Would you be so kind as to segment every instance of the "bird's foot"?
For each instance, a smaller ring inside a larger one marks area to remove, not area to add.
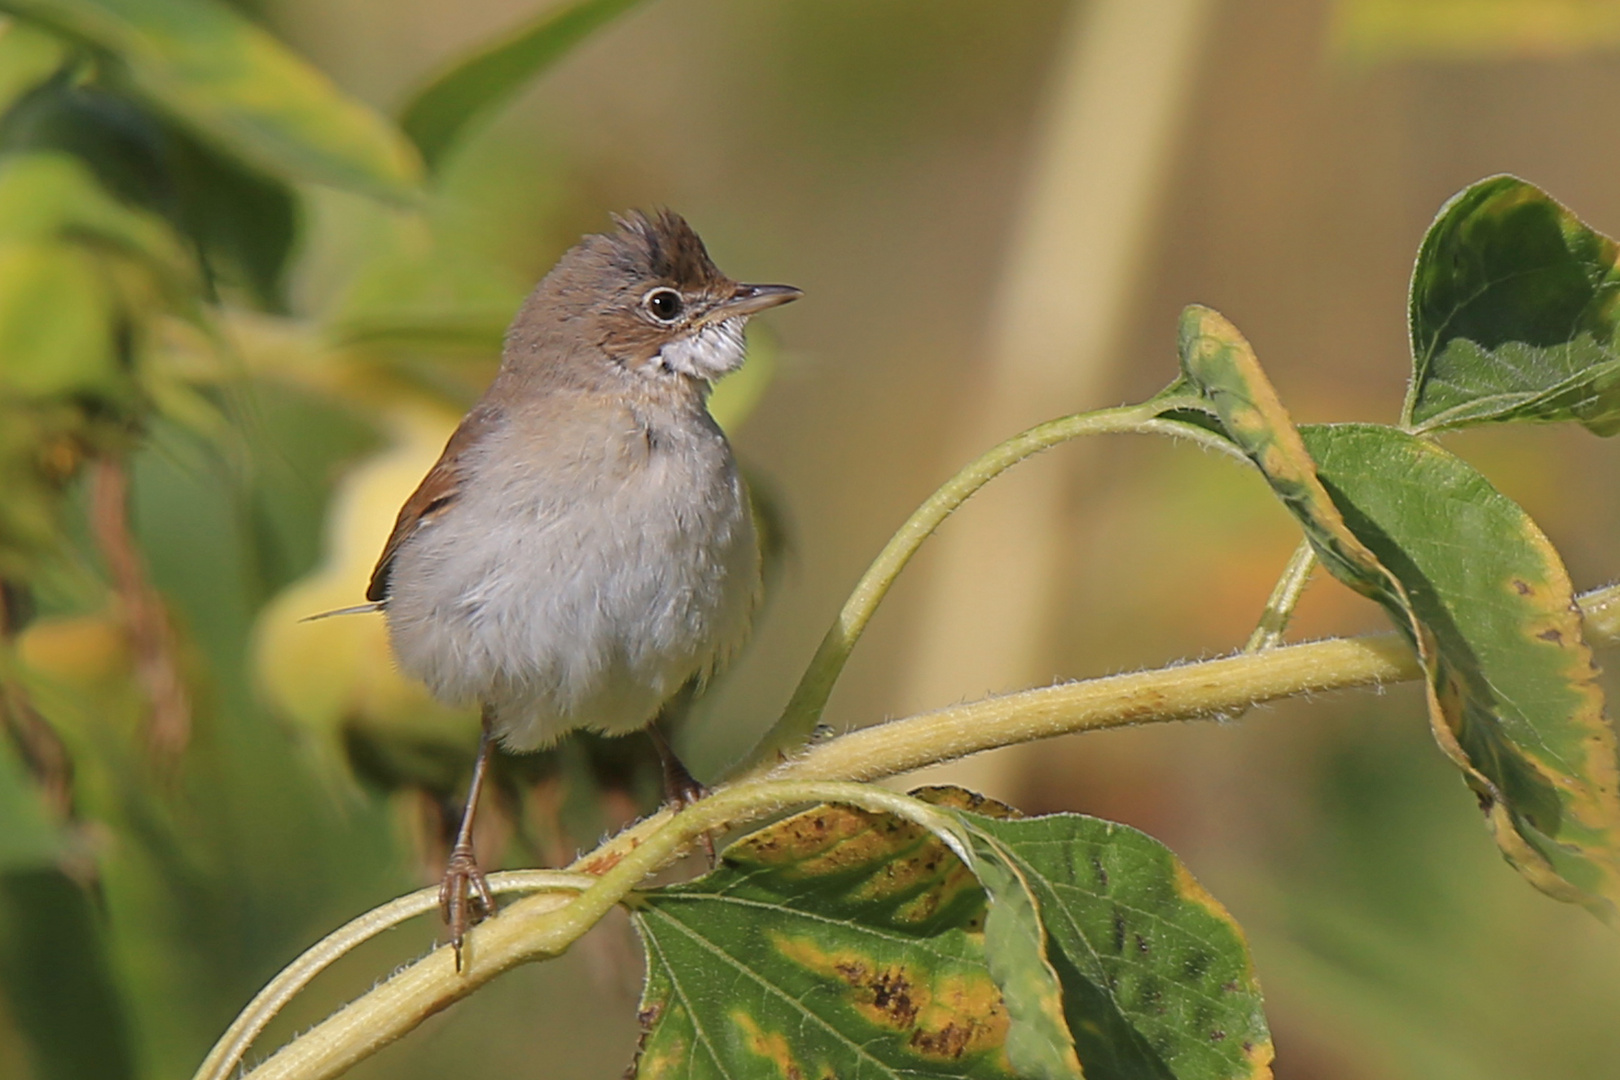
[[[463,941],[467,930],[479,921],[495,913],[496,905],[485,876],[478,866],[470,844],[458,844],[452,851],[440,886],[439,905],[442,917],[450,932],[450,940],[455,956],[455,966],[458,973],[463,967]]]
[[[658,723],[654,724],[647,729],[658,752],[662,765],[666,801],[677,813],[708,795],[708,789],[694,778],[670,746]],[[710,870],[716,865],[716,851],[712,833],[704,832],[700,837]]]
[[[707,796],[710,790],[697,781],[682,767],[677,775],[666,770],[666,799],[677,813]],[[715,842],[713,833],[705,832],[700,835],[699,840],[704,850],[709,868],[713,869],[717,862]]]

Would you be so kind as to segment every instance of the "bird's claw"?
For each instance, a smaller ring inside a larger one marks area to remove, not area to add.
[[[485,876],[478,866],[471,847],[458,845],[451,853],[440,887],[439,904],[441,914],[450,931],[450,940],[455,956],[455,966],[458,973],[463,967],[463,941],[467,930],[479,921],[495,913],[496,905]]]

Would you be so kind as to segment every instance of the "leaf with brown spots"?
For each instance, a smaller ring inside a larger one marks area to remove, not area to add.
[[[639,894],[631,909],[648,955],[648,979],[642,1009],[651,1020],[634,1074],[640,1078],[838,1078],[1015,1077],[1007,1049],[1011,1018],[985,960],[985,896],[972,872],[927,830],[891,817],[838,806],[819,806],[756,832],[728,848],[718,869],[698,881]]]
[[[721,868],[700,881],[639,894],[632,908],[650,963],[643,1013],[650,1021],[635,1075],[642,1077],[1079,1077],[1089,1080],[1241,1080],[1268,1076],[1271,1046],[1247,949],[1235,924],[1165,847],[1134,830],[1077,814],[1018,820],[1011,810],[952,788],[913,793],[955,813],[973,844],[972,871],[929,832],[891,817],[822,806],[758,831],[728,849]]]

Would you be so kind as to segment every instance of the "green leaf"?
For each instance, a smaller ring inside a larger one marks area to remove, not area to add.
[[[1268,1076],[1272,1050],[1247,949],[1235,924],[1163,846],[1133,829],[1076,815],[1004,821],[1011,812],[953,788],[914,793],[955,810],[974,844],[971,870],[936,837],[892,817],[821,806],[751,835],[728,850],[722,868],[700,881],[641,894],[633,912],[650,958],[638,1076],[1076,1076],[1081,1062],[1088,1080],[1209,1080]]]
[[[273,176],[346,188],[393,201],[410,202],[417,199],[420,167],[413,149],[387,121],[366,106],[342,93],[330,80],[249,21],[216,0],[2,0],[0,7],[34,20],[116,57],[129,82],[140,94],[203,137]]]
[[[134,394],[134,385],[122,361],[118,338],[118,309],[93,259],[83,252],[59,243],[0,241],[0,393],[33,398],[81,395],[107,400],[126,400]]]
[[[1269,1077],[1273,1052],[1259,988],[1242,932],[1230,915],[1195,880],[1169,849],[1136,829],[1090,817],[1068,814],[1004,821],[962,812],[979,854],[1015,875],[1038,909],[1052,961],[1062,980],[1067,1023],[1089,1080],[1124,1078],[1192,1080]]]
[[[179,240],[161,218],[123,204],[103,190],[86,167],[73,158],[61,153],[38,153],[7,158],[0,162],[0,240],[30,243],[68,243],[103,254],[118,255],[140,264],[178,295],[190,295],[195,289],[195,265]]]
[[[438,168],[472,123],[517,92],[524,84],[545,71],[589,35],[640,1],[636,0],[572,0],[510,30],[448,66],[414,94],[401,113],[401,124],[431,170]]]
[[[917,825],[848,808],[824,805],[752,834],[728,849],[721,866],[702,880],[642,893],[631,910],[649,960],[642,1012],[646,1029],[636,1068],[637,1077],[840,1077],[1014,1077],[1006,1049],[1011,1020],[985,961],[985,895],[974,876],[940,841]]]
[[[0,986],[5,990],[7,1010],[27,1044],[37,1080],[123,1080],[136,1076],[131,1043],[95,909],[85,888],[54,868],[0,872]]]
[[[107,194],[76,159],[51,152],[7,158],[0,162],[0,390],[31,399],[79,397],[116,407],[133,404],[137,396],[131,325],[143,313],[130,306],[165,296],[183,310],[195,290],[195,266],[167,224],[154,216],[126,206]],[[123,280],[133,268],[136,279]]]
[[[1453,198],[1441,211],[1421,246],[1410,287],[1410,326],[1414,371],[1402,422],[1428,431],[1489,422],[1577,420],[1601,436],[1620,432],[1620,249],[1538,188],[1508,175],[1480,181]]]
[[[244,288],[264,307],[279,309],[281,275],[296,235],[297,210],[292,190],[286,184],[256,171],[189,134],[184,128],[134,101],[91,84],[55,80],[25,97],[0,123],[0,152],[8,156],[46,152],[73,155],[90,168],[103,186],[121,200],[162,216],[194,243],[210,279]]]
[[[0,112],[7,110],[24,94],[45,81],[65,65],[70,52],[60,38],[29,23],[12,18],[0,17]]]
[[[1304,439],[1343,518],[1403,583],[1411,616],[1433,640],[1434,657],[1430,665],[1436,736],[1473,787],[1502,852],[1535,886],[1560,899],[1579,902],[1609,923],[1620,923],[1620,764],[1591,651],[1585,643],[1571,583],[1556,551],[1527,514],[1470,466],[1437,445],[1377,424],[1304,428]]]
[[[1620,920],[1620,760],[1568,577],[1554,548],[1524,512],[1463,461],[1422,438],[1379,424],[1294,429],[1241,335],[1216,313],[1194,307],[1183,316],[1183,370],[1301,524],[1324,563],[1341,580],[1382,603],[1415,644],[1425,669],[1433,733],[1476,794],[1501,852],[1538,888],[1560,899],[1579,902],[1609,923]]]

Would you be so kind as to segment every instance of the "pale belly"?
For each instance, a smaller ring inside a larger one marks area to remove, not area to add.
[[[520,476],[485,484],[400,547],[386,609],[392,646],[402,667],[448,703],[477,702],[491,707],[504,744],[515,750],[539,749],[576,727],[616,735],[643,727],[689,680],[706,677],[744,638],[760,586],[758,551],[745,491],[721,443],[721,453],[676,465],[678,457],[654,461],[613,483],[575,490],[572,500]]]

